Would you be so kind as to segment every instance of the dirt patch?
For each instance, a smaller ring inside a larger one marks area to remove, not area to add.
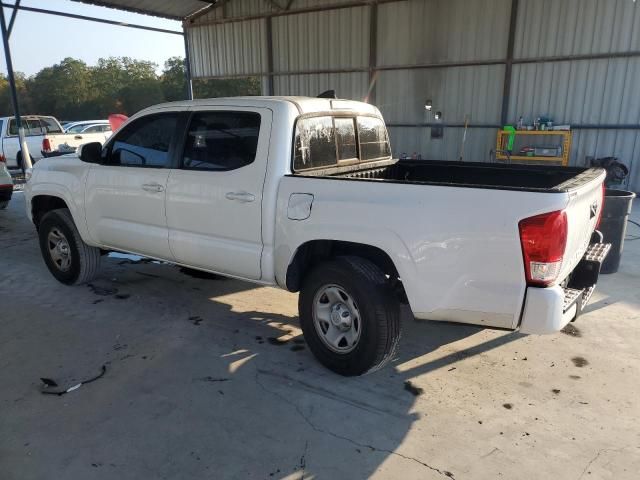
[[[576,337],[582,337],[582,333],[574,324],[570,323],[569,323],[561,330],[564,334]]]
[[[569,375],[569,378],[573,380],[577,380],[581,379],[581,376],[575,375]]]
[[[559,395],[561,392],[561,390],[559,389],[552,389],[552,393],[556,395]]]
[[[571,359],[573,363],[576,367],[581,368],[588,365],[589,363],[585,358],[580,356],[576,356]]]
[[[509,410],[513,409],[513,404],[509,403],[505,403],[502,405],[505,409]]]

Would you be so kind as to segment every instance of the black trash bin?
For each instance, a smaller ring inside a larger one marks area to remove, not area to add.
[[[636,197],[635,193],[626,191],[618,190],[606,189],[603,213],[599,229],[603,235],[603,242],[612,244],[611,249],[602,266],[601,273],[606,274],[616,273],[619,268],[626,231],[628,217],[631,211],[633,199]]]

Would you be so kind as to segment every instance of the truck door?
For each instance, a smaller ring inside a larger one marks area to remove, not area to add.
[[[267,165],[272,114],[270,109],[230,107],[198,107],[193,109],[181,150],[178,154],[179,166],[170,173],[167,189],[167,216],[170,246],[176,262],[191,266],[250,279],[261,279],[262,229],[262,197]]]
[[[179,112],[164,112],[152,114],[136,119],[121,130],[103,151],[103,164],[93,166],[88,174],[85,193],[86,220],[89,232],[94,241],[106,247],[172,261],[168,240],[165,206],[167,180],[177,136]]]

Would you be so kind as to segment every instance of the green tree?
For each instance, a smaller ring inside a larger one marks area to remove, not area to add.
[[[38,107],[38,113],[47,114],[54,114],[61,118],[76,118],[82,115],[85,105],[91,96],[90,83],[91,79],[89,67],[83,61],[71,58],[66,58],[59,63],[43,69],[29,80],[29,92],[34,105]]]
[[[160,91],[159,79],[155,71],[157,66],[154,62],[134,60],[128,57],[112,57],[105,59],[99,59],[97,66],[91,70],[92,87],[96,94],[87,109],[94,115],[105,117],[111,113],[123,113],[129,115],[136,113],[139,109],[162,101],[162,95],[158,96],[157,92]],[[140,99],[135,98],[135,94],[142,95]],[[145,85],[150,92],[144,92]]]
[[[210,98],[236,96],[244,96],[261,95],[261,86],[259,77],[243,77],[245,78],[225,79],[197,79],[193,81],[194,98]]]
[[[187,92],[186,69],[184,59],[180,57],[171,57],[165,62],[161,80],[164,97],[167,101],[183,100],[187,98]]]
[[[123,112],[126,114],[131,115],[142,109],[155,104],[161,103],[165,101],[160,81],[156,78],[142,78],[130,83],[120,90],[119,95]]]
[[[81,60],[66,58],[59,63],[43,69],[33,76],[28,78],[19,72],[15,73],[21,110],[25,114],[39,114],[52,115],[62,120],[78,120],[105,117],[112,113],[133,114],[145,107],[165,101],[186,99],[185,60],[179,57],[172,57],[166,61],[161,75],[156,74],[157,66],[154,62],[136,60],[128,57],[99,58],[97,65],[91,67]],[[195,98],[201,98],[246,95],[259,95],[261,90],[259,77],[234,79],[198,79],[193,82]],[[0,114],[8,116],[14,114],[8,82],[5,76],[0,75]]]
[[[31,89],[29,88],[30,80],[21,72],[14,72],[18,96],[21,112],[24,114],[30,113],[34,111],[34,104],[30,95]],[[8,79],[4,74],[0,74],[0,116],[12,116],[14,113]]]

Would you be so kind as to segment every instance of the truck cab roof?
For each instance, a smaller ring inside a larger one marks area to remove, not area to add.
[[[295,108],[300,115],[312,113],[329,112],[339,110],[347,110],[380,115],[379,111],[375,106],[362,102],[350,100],[297,96],[242,96],[238,97],[228,97],[201,99],[163,103],[143,110],[138,114],[144,114],[168,108],[181,108],[215,106],[260,107],[271,108],[275,110],[282,108]]]

